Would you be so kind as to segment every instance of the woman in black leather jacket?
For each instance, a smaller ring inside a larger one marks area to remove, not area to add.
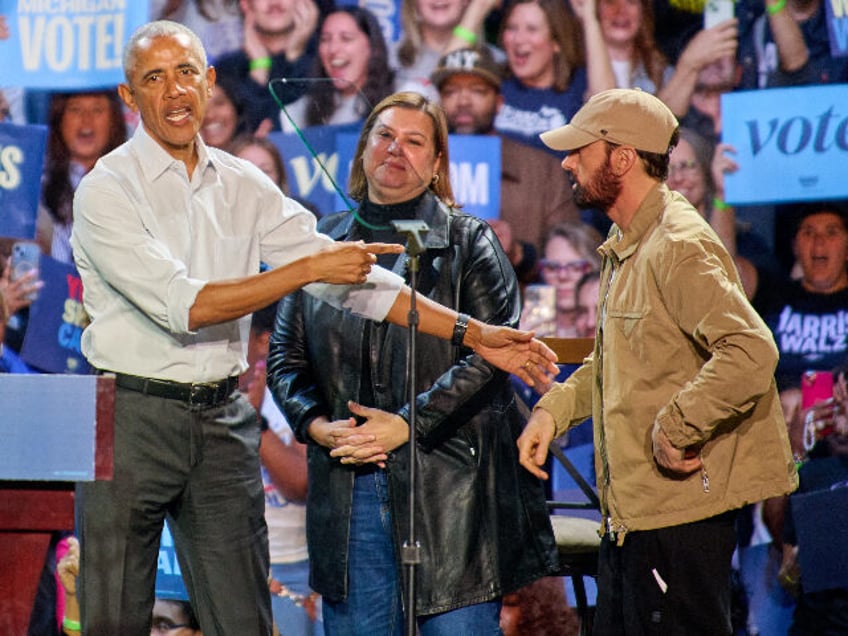
[[[323,595],[325,629],[332,634],[403,634],[401,545],[408,536],[408,445],[407,330],[385,323],[374,323],[338,310],[299,292],[282,303],[268,357],[268,383],[298,438],[308,444],[309,493],[306,507],[312,588]],[[510,385],[509,377],[466,348],[419,333],[417,372],[417,448],[416,536],[422,561],[416,567],[416,613],[421,636],[440,634],[497,634],[501,596],[557,569],[557,557],[541,484],[518,466],[516,440],[525,421]],[[487,323],[516,326],[520,308],[517,278],[495,235],[486,223],[455,209],[449,176],[446,121],[440,108],[417,93],[398,93],[383,100],[371,113],[359,138],[350,179],[351,196],[361,203],[357,212],[327,216],[318,228],[338,240],[403,241],[388,222],[397,219],[420,219],[429,227],[420,261],[418,293]],[[386,255],[379,263],[407,276],[406,255]]]

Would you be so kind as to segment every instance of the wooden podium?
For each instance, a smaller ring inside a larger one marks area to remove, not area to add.
[[[26,634],[36,591],[53,530],[74,530],[74,490],[76,482],[111,478],[114,425],[114,376],[34,375],[4,375],[0,376],[0,486],[0,634]]]

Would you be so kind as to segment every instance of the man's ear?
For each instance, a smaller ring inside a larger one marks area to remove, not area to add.
[[[216,71],[213,66],[209,66],[206,71],[207,89],[207,98],[211,98],[212,94],[216,81]]]
[[[138,112],[138,107],[135,101],[133,92],[129,85],[125,83],[118,84],[118,93],[123,102],[134,112]]]
[[[620,177],[630,170],[638,159],[637,151],[633,147],[627,146],[619,146],[613,150],[610,159],[610,164],[613,174]]]

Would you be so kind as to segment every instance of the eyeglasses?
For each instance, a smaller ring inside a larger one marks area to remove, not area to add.
[[[696,161],[692,160],[688,160],[675,163],[669,164],[669,174],[678,173],[690,175],[698,169],[698,165]]]
[[[183,628],[190,628],[190,624],[177,624],[167,619],[158,619],[152,624],[151,634],[167,634],[175,630]]]
[[[566,275],[570,276],[583,274],[591,268],[591,263],[583,259],[565,262],[546,259],[540,259],[540,267],[547,273],[551,274]]]

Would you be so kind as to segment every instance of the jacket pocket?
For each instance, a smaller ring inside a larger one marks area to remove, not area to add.
[[[621,311],[608,308],[606,314],[607,319],[612,321],[612,325],[616,326],[626,337],[630,337],[633,331],[643,318],[646,313],[641,311]]]

